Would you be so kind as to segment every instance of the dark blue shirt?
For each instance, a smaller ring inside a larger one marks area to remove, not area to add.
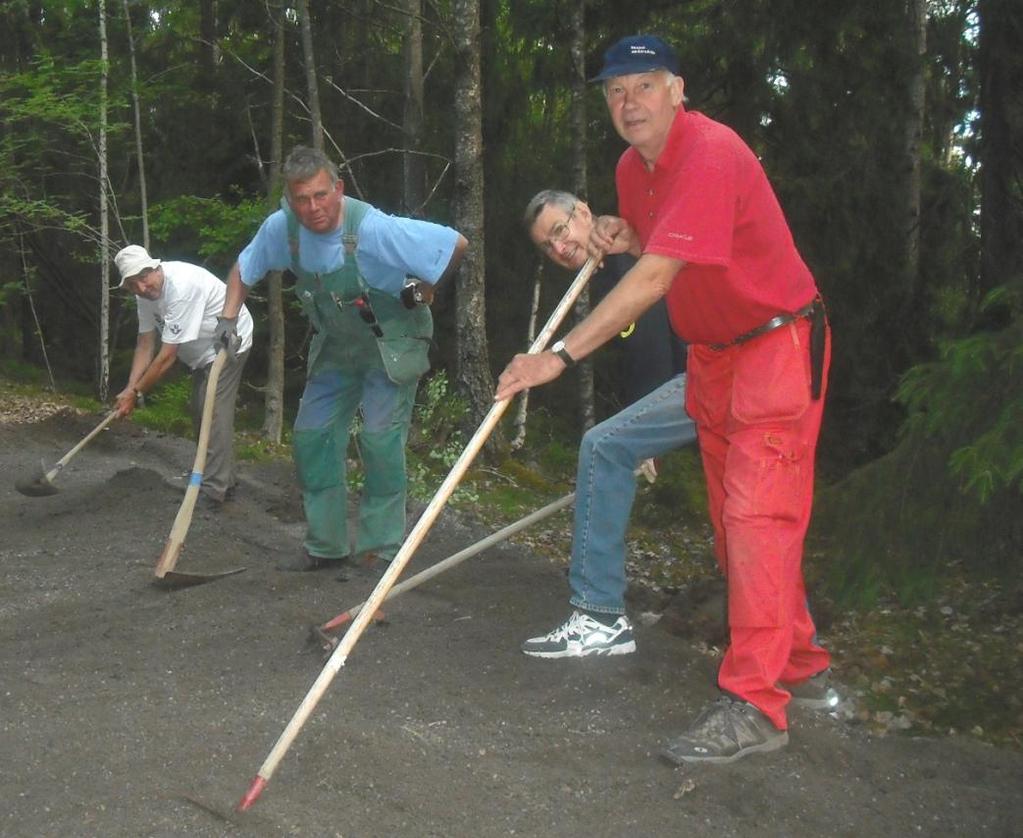
[[[640,317],[630,330],[623,331],[614,342],[623,352],[623,377],[620,394],[624,406],[631,404],[656,389],[664,383],[685,371],[686,344],[671,330],[665,301],[661,299]],[[637,261],[629,254],[613,254],[605,257],[603,266],[594,274],[589,283],[592,306],[596,306]]]

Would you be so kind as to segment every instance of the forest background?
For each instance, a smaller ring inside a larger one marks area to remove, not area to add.
[[[299,0],[164,2],[131,0],[5,1],[0,16],[0,355],[9,376],[37,366],[58,388],[86,384],[102,400],[125,379],[135,338],[134,300],[114,291],[111,257],[125,243],[145,243],[158,258],[200,262],[221,277],[280,195],[278,162],[297,143],[320,145],[339,163],[347,192],[392,213],[425,217],[458,227],[472,243],[459,277],[439,295],[433,361],[458,391],[469,430],[489,408],[494,374],[525,345],[536,288],[543,317],[561,296],[569,279],[543,263],[521,230],[521,209],[541,187],[573,189],[599,211],[615,211],[614,165],[623,148],[608,119],[599,87],[587,84],[608,44],[629,33],[655,31],[679,51],[689,105],[735,128],[760,155],[828,305],[835,336],[830,394],[819,453],[822,493],[815,530],[831,544],[828,578],[832,591],[867,602],[892,590],[907,601],[930,595],[952,573],[1015,579],[1023,544],[1023,273],[1019,243],[1023,229],[1023,8],[1010,0],[651,0],[643,3],[513,0]],[[286,277],[271,277],[251,299],[258,326],[246,393],[266,437],[280,442],[303,382],[307,325],[290,299]],[[561,425],[570,452],[581,428],[616,409],[617,368],[610,357],[531,395],[531,415]]]

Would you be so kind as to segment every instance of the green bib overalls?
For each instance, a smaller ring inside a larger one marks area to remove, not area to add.
[[[346,259],[341,269],[321,275],[304,271],[299,264],[299,223],[284,201],[296,294],[315,331],[310,347],[306,387],[294,426],[294,454],[307,522],[305,547],[312,556],[340,558],[351,554],[347,525],[346,454],[355,411],[362,407],[363,426],[356,441],[366,474],[359,512],[355,554],[372,550],[389,560],[401,545],[405,528],[406,479],[405,450],[418,379],[429,367],[427,354],[433,319],[425,306],[407,310],[397,298],[369,287],[360,272],[356,257],[358,230],[370,205],[345,197],[342,236]]]

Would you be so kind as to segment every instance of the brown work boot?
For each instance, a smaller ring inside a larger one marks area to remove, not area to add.
[[[696,763],[727,764],[753,753],[773,751],[788,744],[788,733],[776,728],[768,718],[751,704],[723,695],[699,715],[684,734],[670,743],[661,752],[663,757],[675,764]]]

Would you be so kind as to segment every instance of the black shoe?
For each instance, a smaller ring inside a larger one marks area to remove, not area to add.
[[[307,550],[303,549],[297,558],[283,560],[276,565],[277,570],[292,572],[306,572],[324,570],[336,570],[346,566],[349,557],[340,557],[336,558],[313,556]]]
[[[358,559],[358,568],[361,574],[375,579],[379,579],[387,572],[396,553],[386,552],[378,552],[374,550],[365,553]]]
[[[220,513],[224,508],[227,499],[218,499],[207,494],[200,492],[196,501],[195,508],[200,511],[205,512]]]

